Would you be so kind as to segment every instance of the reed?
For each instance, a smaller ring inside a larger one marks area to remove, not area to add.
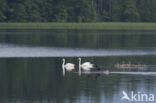
[[[116,23],[112,22],[105,22],[103,23],[0,23],[0,29],[88,29],[93,30],[91,29],[100,30],[156,30],[156,23],[131,23],[125,22],[127,23],[115,22]]]

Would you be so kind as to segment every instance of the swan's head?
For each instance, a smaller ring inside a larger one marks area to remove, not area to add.
[[[65,59],[63,57],[62,61],[65,62]]]
[[[78,61],[81,61],[81,58],[78,58]]]

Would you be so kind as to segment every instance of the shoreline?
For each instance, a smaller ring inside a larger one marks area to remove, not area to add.
[[[101,23],[0,23],[0,30],[9,29],[80,29],[84,30],[82,29],[95,30],[146,30],[144,31],[151,30],[156,30],[156,23],[138,23],[122,22],[103,22]]]

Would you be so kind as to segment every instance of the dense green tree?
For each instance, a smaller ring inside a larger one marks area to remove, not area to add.
[[[91,2],[86,0],[78,0],[75,6],[75,14],[77,19],[75,20],[78,22],[87,22],[96,21],[97,17],[97,15],[95,10],[92,6],[91,8]]]
[[[156,12],[154,11],[156,6],[156,0],[1,0],[0,7],[0,22],[93,22],[97,21],[99,22],[112,21],[131,22],[135,22],[139,21],[144,22],[156,22]]]
[[[110,16],[109,16],[107,11],[104,10],[102,14],[103,15],[99,15],[98,20],[101,21],[110,21]]]
[[[67,22],[68,16],[67,9],[64,7],[59,7],[59,5],[56,9],[56,13],[54,15],[54,21],[57,22]]]
[[[7,4],[6,0],[1,0],[0,7],[0,21],[3,22],[7,19],[6,15],[5,15],[7,8]]]
[[[125,21],[133,21],[131,22],[139,21],[140,17],[140,16],[137,10],[136,5],[136,0],[125,0],[124,2],[124,6],[123,19]]]
[[[25,22],[27,19],[27,14],[26,10],[25,5],[24,5],[20,3],[11,3],[10,7],[8,13],[9,11],[9,17],[8,15],[9,21],[16,22]]]
[[[32,22],[41,21],[41,16],[39,11],[40,9],[38,5],[37,6],[37,2],[36,4],[33,0],[25,0],[26,11],[28,16],[28,21]]]
[[[122,2],[122,0],[114,0],[112,4],[112,16],[111,14],[112,18],[111,16],[112,21],[122,21],[122,18],[123,6],[121,6]]]
[[[137,7],[140,14],[142,18],[141,17],[141,21],[146,21],[144,22],[152,21],[156,21],[156,14],[155,10],[156,4],[156,0],[137,0]]]

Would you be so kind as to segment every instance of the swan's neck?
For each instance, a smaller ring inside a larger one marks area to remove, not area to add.
[[[81,75],[81,60],[79,60],[79,75]]]
[[[81,60],[79,60],[79,69],[81,65]]]
[[[63,61],[62,65],[62,69],[64,69],[65,63],[65,61]]]
[[[62,73],[64,77],[65,75],[65,66],[64,68],[65,64],[65,61],[63,61],[62,66]]]
[[[62,73],[64,77],[65,75],[65,69],[63,67],[62,70],[63,68]]]

